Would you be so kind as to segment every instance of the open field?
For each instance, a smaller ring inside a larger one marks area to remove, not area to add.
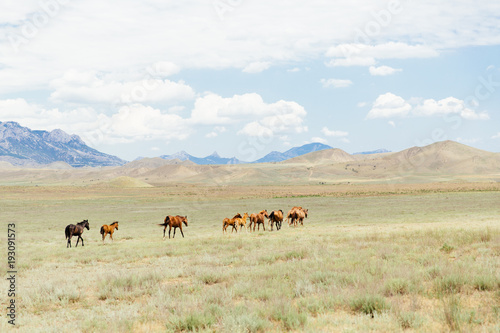
[[[179,185],[144,188],[85,186],[0,187],[0,209],[4,231],[0,236],[5,245],[7,223],[16,223],[18,255],[18,332],[104,331],[130,332],[197,331],[240,332],[281,331],[336,332],[386,331],[431,332],[461,331],[499,332],[500,325],[500,183],[437,183],[408,185],[225,186]],[[222,219],[238,213],[280,209],[286,213],[294,204],[308,207],[309,215],[304,226],[279,230],[222,234]],[[175,239],[162,240],[163,228],[157,225],[168,214],[188,215],[189,226],[184,228],[185,239],[177,231]],[[67,249],[64,234],[65,225],[88,219],[91,227],[82,234],[86,245]],[[114,242],[101,242],[99,227],[115,220],[121,221]],[[9,326],[2,311],[0,331]],[[9,288],[3,279],[0,285],[3,294]],[[1,264],[2,276],[6,275],[6,266]],[[2,296],[2,309],[8,305]],[[5,249],[1,258],[6,263]]]

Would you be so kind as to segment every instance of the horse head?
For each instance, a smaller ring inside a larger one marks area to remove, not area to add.
[[[259,213],[262,214],[267,218],[269,218],[269,214],[268,214],[267,210],[263,210]]]
[[[303,211],[305,215],[306,219],[308,216],[308,209],[303,209]]]
[[[112,223],[117,225],[115,226],[116,230],[120,230],[118,228],[118,221],[116,221]]]
[[[90,230],[89,228],[89,224],[88,219],[86,220],[81,221],[83,222],[83,226],[88,230]]]
[[[187,216],[183,216],[185,217],[182,217],[182,221],[187,227],[188,225],[188,223]]]

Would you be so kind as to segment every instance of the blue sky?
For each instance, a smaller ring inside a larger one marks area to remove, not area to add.
[[[184,150],[196,156],[206,156],[216,150],[222,156],[254,161],[273,150],[281,151],[310,142],[322,142],[351,153],[382,148],[394,151],[448,139],[486,150],[500,152],[500,3],[493,1],[408,1],[404,0],[308,1],[213,0],[205,1],[131,1],[109,2],[70,0],[11,1],[0,15],[0,121],[16,121],[33,129],[60,129],[78,135],[92,147],[128,160],[141,156],[152,157]]]

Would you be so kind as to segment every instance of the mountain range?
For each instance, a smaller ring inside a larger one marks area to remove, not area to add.
[[[283,152],[273,151],[258,160],[250,162],[241,161],[235,157],[227,158],[220,157],[217,152],[216,152],[203,158],[193,156],[184,151],[179,152],[171,155],[163,155],[159,157],[168,160],[172,160],[177,159],[181,161],[189,160],[199,165],[207,165],[218,164],[222,165],[227,164],[260,163],[279,162],[313,152],[328,149],[332,149],[332,147],[321,143],[310,143],[299,147],[295,147]]]
[[[55,167],[64,168],[63,162],[72,167],[97,166],[119,166],[128,162],[114,156],[103,153],[87,146],[83,140],[77,135],[70,135],[59,129],[51,131],[32,130],[15,122],[0,122],[0,160],[18,166],[34,166],[58,163]],[[222,157],[216,152],[203,158],[193,156],[184,151],[169,155],[163,155],[158,158],[170,161],[189,161],[198,165],[217,165],[280,162],[314,152],[333,149],[332,147],[321,143],[310,143],[298,147],[294,147],[284,152],[273,151],[258,160],[250,162],[240,160],[235,157],[229,158]],[[359,154],[370,154],[382,152],[387,152],[387,150],[378,150]]]
[[[64,162],[73,167],[94,166],[119,166],[127,162],[117,157],[100,152],[87,146],[79,136],[75,135],[69,135],[63,131],[58,129],[51,131],[30,130],[29,128],[20,126],[17,122],[0,122],[0,161],[6,161],[13,165],[30,166],[43,165],[58,162]]]

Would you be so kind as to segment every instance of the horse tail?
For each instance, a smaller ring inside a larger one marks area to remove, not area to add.
[[[69,228],[70,230],[69,224],[65,229],[65,237],[66,239],[69,238],[70,232]]]
[[[104,226],[102,226],[100,230],[101,235],[104,234],[105,230],[104,231]]]

